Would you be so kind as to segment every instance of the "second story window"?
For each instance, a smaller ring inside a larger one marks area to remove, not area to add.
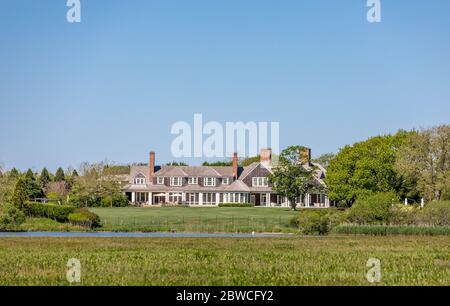
[[[182,181],[181,177],[171,177],[170,180],[170,185],[173,186],[182,186]]]
[[[143,185],[147,182],[146,181],[145,177],[136,177],[134,181],[135,184],[138,185]]]
[[[229,185],[229,178],[222,178],[222,184],[227,185]]]
[[[189,177],[188,180],[188,184],[190,185],[194,185],[198,184],[198,177]]]
[[[252,186],[255,187],[268,187],[268,178],[266,177],[253,177],[252,180]]]
[[[210,186],[208,187],[216,186],[216,178],[207,177],[205,178],[204,179],[204,186]]]
[[[163,185],[164,183],[164,177],[157,177],[157,184],[159,185]]]

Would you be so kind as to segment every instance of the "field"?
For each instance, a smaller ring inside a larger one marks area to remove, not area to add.
[[[186,232],[290,232],[296,231],[290,225],[290,221],[298,212],[291,211],[290,209],[276,208],[210,208],[178,207],[152,208],[139,208],[128,207],[124,208],[91,208],[91,210],[99,215],[102,221],[103,226],[100,230],[121,231],[160,231],[165,232],[169,231]]]
[[[71,257],[81,260],[81,285],[372,285],[365,279],[369,268],[365,267],[369,258],[378,258],[381,262],[381,285],[450,285],[450,238],[446,236],[427,237],[417,236],[400,236],[378,237],[356,236],[332,236],[326,237],[266,238],[47,238],[0,238],[0,285],[69,285],[66,279],[67,262]]]

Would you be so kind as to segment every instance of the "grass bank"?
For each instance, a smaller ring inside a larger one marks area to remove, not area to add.
[[[69,285],[66,279],[67,259],[76,258],[81,261],[81,285],[372,285],[365,280],[368,269],[365,264],[369,258],[378,258],[381,262],[381,285],[450,285],[450,238],[446,236],[427,237],[419,236],[397,236],[381,237],[359,236],[331,236],[327,237],[287,238],[83,238],[0,238],[0,285]]]
[[[450,227],[434,227],[412,226],[396,226],[374,225],[341,225],[336,227],[332,231],[332,233],[337,234],[343,234],[366,235],[382,236],[393,235],[422,235],[426,236],[443,235],[450,235]]]

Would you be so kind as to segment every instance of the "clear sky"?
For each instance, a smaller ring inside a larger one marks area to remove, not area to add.
[[[72,25],[66,21],[66,0],[0,0],[0,160],[7,168],[34,169],[77,166],[84,161],[146,162],[149,150],[156,150],[158,163],[172,161],[170,145],[174,137],[169,130],[175,121],[193,121],[193,113],[202,113],[205,121],[280,121],[281,147],[296,144],[312,147],[313,155],[336,151],[344,145],[401,129],[420,128],[450,122],[450,0],[382,0],[382,23],[372,25],[366,21],[366,0],[177,0],[82,0],[82,23]],[[195,165],[201,161],[187,160]]]

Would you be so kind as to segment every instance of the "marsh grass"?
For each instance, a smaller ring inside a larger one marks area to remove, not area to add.
[[[82,265],[82,285],[265,285],[372,285],[366,281],[367,269],[366,264],[369,257],[381,259],[382,281],[379,285],[450,285],[450,240],[448,236],[425,237],[421,236],[396,236],[380,237],[358,236],[330,236],[328,237],[278,238],[60,238],[0,238],[0,285],[70,285],[66,280],[66,263],[69,258],[78,258]]]

